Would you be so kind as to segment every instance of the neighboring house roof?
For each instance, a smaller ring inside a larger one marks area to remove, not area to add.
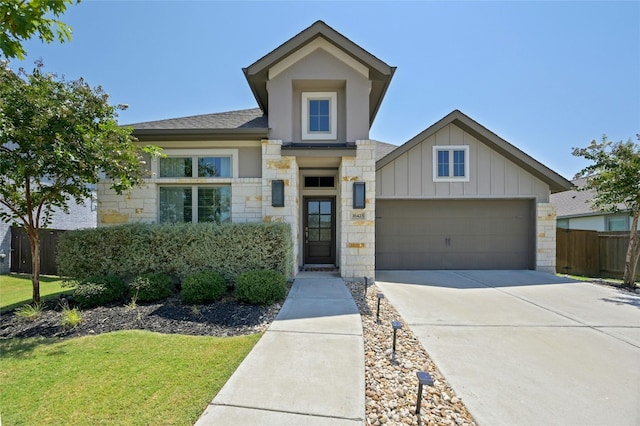
[[[594,209],[591,201],[595,195],[595,191],[591,190],[578,190],[586,184],[586,178],[580,178],[571,181],[575,188],[565,191],[556,193],[551,195],[551,202],[555,204],[556,208],[556,213],[558,218],[564,218],[601,215],[614,214],[610,212]],[[625,210],[625,205],[619,205],[618,208],[623,211]]]
[[[549,185],[550,191],[554,193],[571,189],[573,185],[563,177],[534,159],[458,110],[455,110],[407,142],[376,162],[376,169],[380,169],[417,145],[450,124],[453,124],[470,134],[489,147],[531,174]]]
[[[399,146],[379,141],[373,141],[376,142],[376,161],[377,161],[385,156],[397,148]]]
[[[268,129],[268,117],[258,108],[218,113],[191,116],[154,121],[129,124],[125,126],[134,128],[133,134],[140,139],[169,139],[177,136],[189,138],[207,137],[213,135],[222,136],[230,138],[239,138],[249,135],[255,137],[267,137]]]
[[[322,21],[317,21],[310,26],[243,70],[253,93],[262,111],[268,114],[268,96],[266,84],[269,78],[269,69],[279,62],[312,42],[319,37],[321,37],[341,50],[345,53],[365,66],[369,69],[369,77],[372,83],[369,100],[369,118],[371,127],[396,68],[387,64],[339,33]]]

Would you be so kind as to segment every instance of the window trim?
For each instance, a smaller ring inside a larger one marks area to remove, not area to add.
[[[470,171],[469,145],[433,145],[433,182],[468,182],[470,179]],[[450,152],[449,167],[450,176],[438,176],[438,152],[442,151],[446,151]],[[453,176],[453,170],[454,166],[453,161],[454,155],[454,151],[464,151],[465,162],[464,163],[464,176]]]
[[[337,92],[302,92],[301,101],[301,140],[337,140]],[[329,132],[309,132],[309,100],[328,100],[330,112],[329,121]]]
[[[186,183],[192,181],[202,182],[204,180],[218,182],[228,182],[232,179],[238,177],[238,149],[163,149],[162,152],[167,158],[176,157],[191,157],[193,164],[192,170],[197,171],[197,158],[202,157],[230,157],[231,172],[229,177],[160,177],[160,158],[153,158],[152,165],[152,175],[154,180],[158,182],[165,183],[175,182]]]

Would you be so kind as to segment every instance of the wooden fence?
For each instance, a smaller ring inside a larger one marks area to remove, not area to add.
[[[32,273],[32,260],[29,240],[26,231],[22,228],[13,226],[11,229],[11,261],[10,272],[15,273]],[[48,275],[57,275],[56,255],[59,235],[66,231],[62,230],[45,229],[47,230],[41,230],[40,239],[40,250],[41,262],[40,273]]]
[[[558,273],[595,277],[622,278],[624,274],[624,265],[629,239],[629,232],[602,232],[582,230],[558,229],[556,241],[556,269]],[[636,274],[636,279],[640,279],[640,269]]]

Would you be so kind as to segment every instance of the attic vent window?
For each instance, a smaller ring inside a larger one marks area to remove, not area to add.
[[[301,102],[301,118],[302,140],[337,140],[337,96],[336,92],[303,92]]]

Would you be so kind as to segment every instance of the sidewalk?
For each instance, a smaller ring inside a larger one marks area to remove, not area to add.
[[[328,273],[309,272],[298,275],[280,312],[270,327],[204,412],[195,425],[337,425],[352,426],[364,424],[365,413],[364,378],[364,352],[361,319],[357,308],[342,279]]]

